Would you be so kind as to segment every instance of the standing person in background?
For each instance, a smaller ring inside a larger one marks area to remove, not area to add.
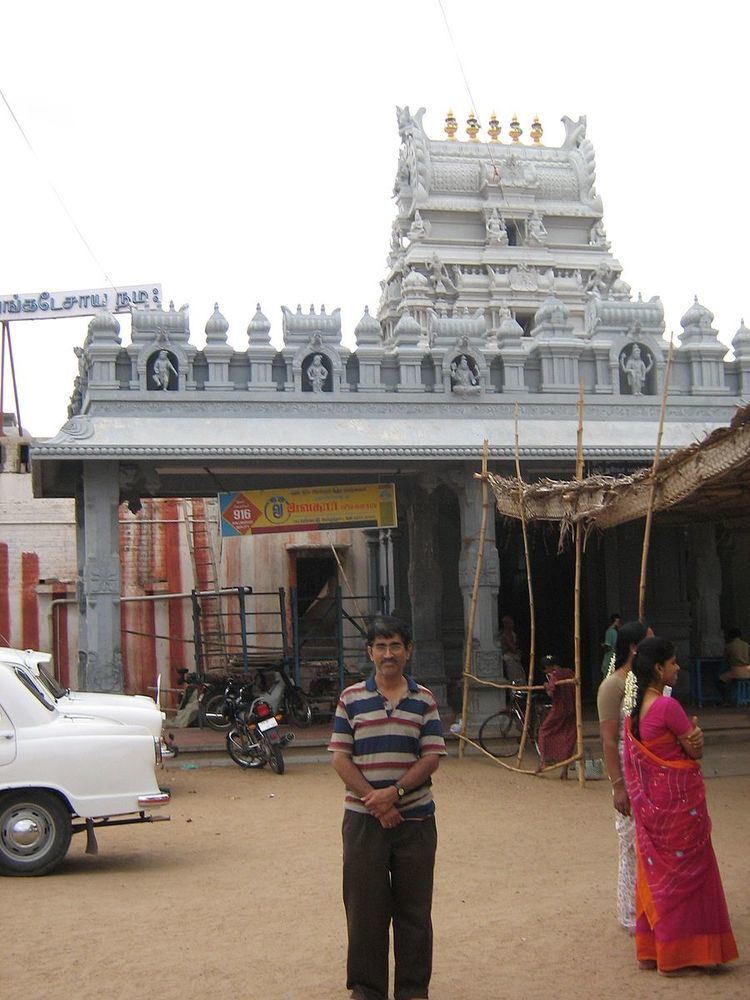
[[[617,633],[613,671],[602,681],[597,694],[597,706],[604,759],[611,787],[619,849],[617,893],[617,920],[631,934],[635,934],[635,883],[636,875],[635,852],[635,828],[624,778],[622,763],[622,745],[624,710],[629,711],[633,705],[625,706],[626,688],[637,646],[652,631],[639,620],[623,624]]]
[[[329,750],[333,753],[332,765],[346,786],[343,827],[343,890],[348,932],[347,986],[354,1000],[388,1000],[389,928],[393,922],[396,1000],[427,998],[432,966],[432,933],[431,912],[434,862],[437,840],[431,777],[446,751],[437,706],[431,692],[403,674],[413,651],[409,628],[397,619],[385,616],[374,620],[367,631],[366,650],[374,669],[368,679],[343,690],[335,713]]]
[[[616,648],[618,631],[622,624],[620,613],[613,613],[610,617],[610,622],[605,632],[602,645],[603,653],[601,668],[602,675],[606,677],[609,672],[610,664]]]
[[[524,670],[521,657],[521,652],[514,626],[513,618],[505,614],[500,621],[502,626],[499,638],[501,647],[502,659],[504,673],[508,680],[519,683],[525,683],[527,679]]]
[[[545,689],[553,704],[539,729],[538,736],[540,763],[537,772],[541,771],[546,761],[553,763],[566,760],[572,756],[576,738],[575,685],[570,683],[560,684],[559,681],[572,679],[576,676],[572,670],[560,666],[555,656],[549,655],[542,658],[541,666],[546,676]],[[561,769],[560,779],[568,779],[568,765],[564,764]]]
[[[704,785],[699,762],[703,752],[703,734],[695,718],[690,721],[677,700],[663,695],[665,686],[674,687],[680,670],[672,642],[652,636],[639,644],[633,668],[637,684],[636,702],[626,723],[624,760],[626,783],[636,827],[637,878],[636,883],[636,953],[641,969],[655,968],[665,976],[696,968],[710,971],[738,957],[711,839],[711,822],[707,810]]]

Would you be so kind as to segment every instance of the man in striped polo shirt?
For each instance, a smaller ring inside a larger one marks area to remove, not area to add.
[[[440,718],[432,692],[403,674],[413,651],[409,628],[397,618],[381,617],[374,620],[367,632],[367,653],[375,668],[368,679],[343,690],[336,710],[329,749],[333,754],[333,766],[346,786],[343,834],[343,892],[348,931],[347,987],[355,1000],[388,1000],[389,924],[394,920],[395,1000],[427,999],[432,963],[432,934],[431,911],[434,861],[437,838],[430,778],[446,751]]]

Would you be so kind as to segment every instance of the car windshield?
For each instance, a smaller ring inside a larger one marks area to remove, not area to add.
[[[25,669],[16,665],[15,670],[16,675],[23,685],[41,702],[44,707],[50,711],[54,711],[55,706],[52,703],[50,693]]]
[[[39,677],[43,684],[55,699],[65,696],[69,691],[61,685],[48,668],[51,667],[51,663],[48,664],[38,663],[37,666],[39,673]]]

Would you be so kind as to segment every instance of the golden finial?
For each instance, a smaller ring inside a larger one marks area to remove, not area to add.
[[[477,134],[480,128],[478,120],[475,115],[475,111],[471,110],[466,125],[467,123],[466,131],[471,141],[477,141]]]
[[[453,113],[452,109],[449,109],[445,121],[444,130],[449,140],[455,141],[455,139],[457,128],[457,121]]]
[[[536,115],[533,120],[530,134],[534,144],[540,145],[543,134],[543,128],[538,115]]]
[[[492,142],[498,142],[501,131],[501,126],[495,112],[493,110],[488,126],[488,133]]]
[[[512,119],[510,125],[509,133],[514,143],[518,143],[523,132],[519,124],[517,113]]]

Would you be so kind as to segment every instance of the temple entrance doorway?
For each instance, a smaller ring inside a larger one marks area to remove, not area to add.
[[[312,631],[320,640],[331,639],[336,635],[335,598],[335,591],[338,584],[338,567],[334,555],[318,549],[292,551],[291,586],[296,588],[299,620],[307,625],[306,631]]]
[[[536,522],[527,525],[536,613],[536,664],[546,653],[560,656],[561,664],[572,669],[574,662],[574,607],[575,557],[572,539],[567,541],[562,551],[558,553],[559,525]],[[499,517],[496,522],[496,537],[500,563],[500,585],[498,608],[500,623],[505,615],[512,617],[521,649],[524,669],[528,668],[530,633],[530,620],[527,578],[521,527],[519,522]],[[589,558],[596,558],[595,549],[584,553],[581,580],[581,663],[584,694],[589,687],[591,651],[590,646],[585,562]],[[544,679],[537,670],[537,683]]]

